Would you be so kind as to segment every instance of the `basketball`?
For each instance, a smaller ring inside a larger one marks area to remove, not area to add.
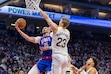
[[[19,28],[21,29],[25,28],[26,24],[26,20],[22,18],[20,18],[16,20],[16,24],[17,23]]]

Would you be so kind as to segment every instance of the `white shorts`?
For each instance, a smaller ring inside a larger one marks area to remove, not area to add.
[[[63,55],[59,54],[53,54],[52,57],[52,74],[65,74],[68,64],[68,56]]]

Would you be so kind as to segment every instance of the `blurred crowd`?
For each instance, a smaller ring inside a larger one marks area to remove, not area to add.
[[[0,33],[0,65],[1,63],[0,68],[0,74],[9,74],[7,73],[12,74],[27,74],[27,73],[33,65],[34,65],[37,60],[38,62],[39,56],[40,58],[40,53],[38,47],[38,45],[37,44],[33,44],[26,41],[19,36],[15,30],[9,30],[5,33]]]
[[[6,32],[0,33],[0,74],[27,74],[30,69],[35,63],[37,61],[38,61],[41,55],[41,53],[37,44],[30,43],[25,40],[14,30],[7,30]],[[85,64],[85,62],[90,56],[94,56],[98,58],[98,64],[97,69],[99,73],[100,74],[111,74],[111,46],[111,42],[101,41],[93,40],[87,39],[89,40],[81,39],[74,39],[69,43],[68,48],[69,54],[71,55],[72,59],[72,64],[79,68],[80,67],[84,64]],[[29,36],[29,34],[32,35],[31,33],[26,32]]]

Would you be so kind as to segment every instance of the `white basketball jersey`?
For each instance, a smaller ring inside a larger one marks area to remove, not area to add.
[[[68,54],[67,51],[68,53],[67,46],[68,42],[70,38],[70,34],[68,30],[61,27],[58,27],[58,31],[57,32],[52,34],[52,50],[53,54],[59,54],[68,55]]]

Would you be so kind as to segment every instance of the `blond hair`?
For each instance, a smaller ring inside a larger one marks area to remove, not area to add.
[[[62,19],[62,23],[65,25],[63,27],[67,28],[68,27],[70,23],[69,19],[68,19],[64,17]]]

